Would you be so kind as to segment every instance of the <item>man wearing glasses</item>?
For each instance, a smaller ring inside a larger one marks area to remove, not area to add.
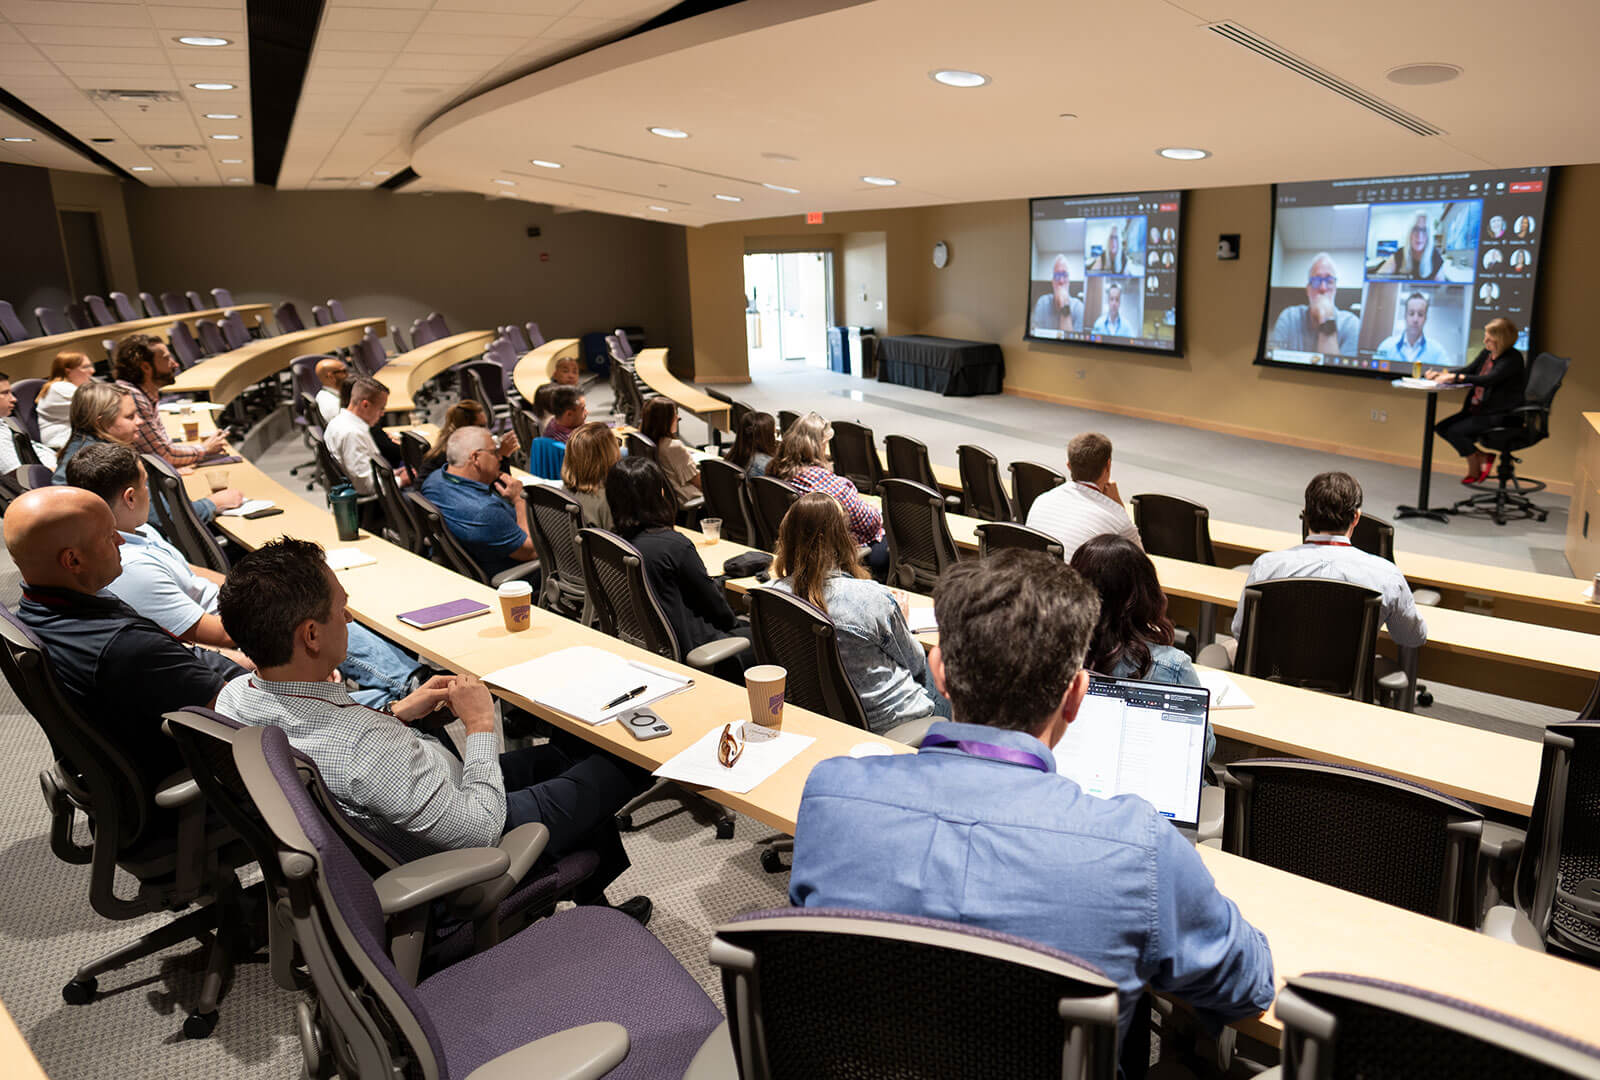
[[[1051,291],[1039,297],[1033,312],[1032,325],[1034,332],[1052,336],[1058,333],[1078,331],[1082,326],[1083,306],[1082,300],[1071,296],[1069,290],[1071,282],[1069,267],[1065,255],[1058,255],[1054,261]]]
[[[1335,302],[1338,281],[1337,272],[1331,255],[1319,252],[1310,265],[1306,290],[1308,304],[1288,306],[1278,317],[1269,340],[1269,346],[1290,350],[1349,356],[1356,355],[1360,320],[1354,313],[1336,309]]]
[[[421,494],[435,504],[447,528],[480,566],[491,577],[537,557],[530,534],[521,483],[509,474],[501,475],[497,440],[485,427],[462,427],[452,434],[446,445],[446,467],[430,473],[421,486]]]

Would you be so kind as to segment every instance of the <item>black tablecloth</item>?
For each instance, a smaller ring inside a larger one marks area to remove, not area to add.
[[[930,390],[948,396],[967,396],[1002,392],[1004,376],[1004,358],[998,344],[920,335],[881,337],[878,349],[878,380]]]

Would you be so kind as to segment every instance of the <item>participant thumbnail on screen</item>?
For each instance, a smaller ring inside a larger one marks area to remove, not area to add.
[[[1084,222],[1084,265],[1087,272],[1134,276],[1143,276],[1146,227],[1147,218],[1143,215],[1120,218],[1091,218]]]
[[[1141,338],[1143,302],[1143,279],[1138,277],[1091,274],[1085,286],[1084,311],[1085,328],[1095,334],[1113,337]]]
[[[1469,303],[1470,286],[1374,281],[1367,286],[1359,340],[1360,353],[1403,366],[1421,364],[1424,370],[1460,366],[1470,361],[1477,348],[1469,349],[1465,337],[1470,312]]]
[[[1031,274],[1033,295],[1029,330],[1042,338],[1085,330],[1083,293],[1085,281],[1084,262],[1085,222],[1082,218],[1036,222],[1034,228],[1034,263]]]
[[[1366,243],[1366,273],[1369,278],[1393,278],[1412,281],[1471,282],[1474,278],[1482,201],[1470,200],[1385,204],[1370,207]]]

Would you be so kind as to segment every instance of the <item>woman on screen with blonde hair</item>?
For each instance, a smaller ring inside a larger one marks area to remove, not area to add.
[[[41,443],[49,448],[58,452],[66,445],[72,433],[70,418],[71,403],[78,389],[93,379],[93,364],[85,353],[72,351],[62,351],[55,356],[49,377],[40,389],[35,408]]]
[[[1374,273],[1387,276],[1396,276],[1411,280],[1431,280],[1437,277],[1442,268],[1443,260],[1434,239],[1435,231],[1428,212],[1418,212],[1400,247],[1387,259],[1383,261]]]

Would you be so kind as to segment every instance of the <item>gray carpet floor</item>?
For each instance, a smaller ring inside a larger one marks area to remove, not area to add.
[[[59,990],[78,965],[129,940],[159,920],[108,923],[89,910],[86,868],[61,864],[48,848],[48,819],[36,778],[48,759],[47,744],[7,687],[0,681],[0,957],[0,995],[52,1078],[269,1078],[285,1080],[300,1073],[291,995],[277,989],[260,963],[241,966],[211,1039],[189,1043],[179,1033],[186,1006],[197,993],[204,959],[197,948],[178,948],[101,977],[102,996],[84,1008],[64,1005]],[[977,440],[1004,461],[1027,457],[1060,467],[1065,440],[1081,429],[1102,429],[1117,443],[1115,471],[1123,491],[1179,490],[1210,504],[1216,517],[1293,529],[1305,478],[1336,463],[1309,452],[1012,398],[952,399],[806,370],[765,374],[754,385],[729,389],[759,408],[815,409],[835,418],[859,418],[882,435],[897,430],[926,440],[935,462],[954,463],[957,443]],[[722,841],[676,802],[662,800],[636,815],[641,828],[625,837],[633,866],[611,890],[615,899],[642,892],[656,901],[651,929],[721,1005],[720,987],[705,954],[712,928],[733,914],[785,903],[787,875],[765,875],[757,860],[771,829],[741,818],[734,840]],[[1551,497],[1556,510],[1546,526],[1401,525],[1399,546],[1503,565],[1558,571],[1565,503]],[[1559,711],[1437,685],[1430,716],[1534,737]],[[1415,475],[1407,470],[1351,459],[1337,460],[1361,479],[1376,513],[1414,493]],[[285,439],[259,458],[263,467],[288,484],[288,469],[306,456],[299,444]],[[0,599],[14,603],[19,581],[8,556],[0,549]],[[704,429],[686,419],[683,433],[693,441]],[[602,385],[591,404],[599,412],[609,396]]]

